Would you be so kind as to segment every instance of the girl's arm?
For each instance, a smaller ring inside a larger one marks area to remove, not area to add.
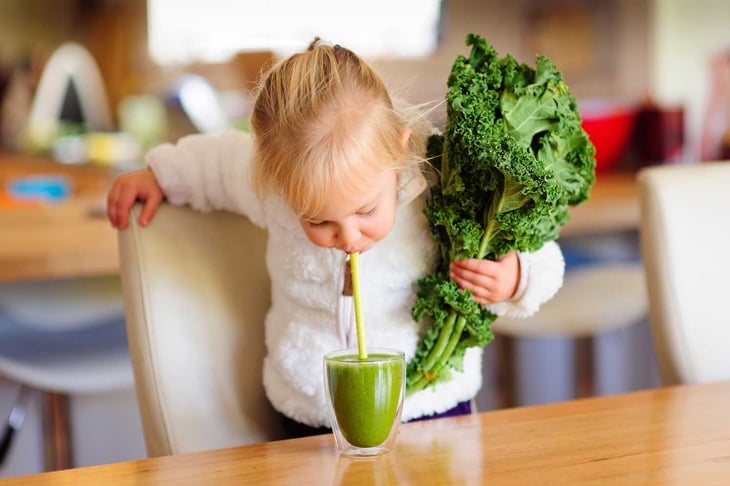
[[[127,228],[129,212],[135,202],[140,201],[145,203],[138,222],[144,226],[150,222],[165,197],[171,204],[180,205],[188,204],[199,211],[226,210],[247,215],[255,224],[264,227],[263,207],[252,190],[248,175],[250,166],[251,140],[249,135],[235,130],[230,130],[218,135],[193,135],[183,138],[176,144],[163,144],[151,150],[146,157],[148,168],[121,174],[114,180],[107,197],[107,212],[110,222],[115,228],[122,229]]]
[[[192,135],[181,138],[176,144],[163,144],[149,151],[145,160],[152,171],[167,200],[174,205],[189,205],[195,209],[206,212],[214,210],[225,210],[247,215],[256,225],[264,226],[263,209],[251,186],[249,175],[252,146],[250,134],[237,130],[231,129],[216,135],[205,134]]]

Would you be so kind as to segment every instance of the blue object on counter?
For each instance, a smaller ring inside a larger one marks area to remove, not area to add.
[[[13,199],[25,201],[33,200],[34,201],[57,202],[61,201],[69,197],[71,193],[71,182],[68,177],[57,175],[32,175],[11,179],[7,185],[7,192]]]

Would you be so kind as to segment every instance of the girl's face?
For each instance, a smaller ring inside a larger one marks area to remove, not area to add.
[[[397,179],[395,170],[386,170],[374,178],[369,190],[358,193],[343,193],[339,191],[332,194],[320,213],[299,221],[305,233],[311,242],[320,247],[335,248],[348,253],[358,252],[363,253],[388,234],[394,224],[397,201]]]

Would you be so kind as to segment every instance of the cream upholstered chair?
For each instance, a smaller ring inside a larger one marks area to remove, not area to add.
[[[638,173],[641,201],[641,246],[645,263],[650,310],[650,318],[662,379],[665,384],[706,382],[730,379],[730,354],[727,349],[730,338],[727,283],[730,274],[730,161],[649,167]]]
[[[203,214],[188,208],[163,204],[148,227],[143,228],[136,224],[141,206],[135,206],[130,217],[130,226],[119,233],[121,272],[129,346],[147,450],[150,457],[226,447],[281,438],[279,419],[267,401],[262,384],[262,364],[264,353],[264,318],[270,303],[270,284],[265,265],[265,233],[255,227],[244,217],[225,212]]]

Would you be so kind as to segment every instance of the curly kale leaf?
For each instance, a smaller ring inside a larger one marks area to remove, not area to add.
[[[595,178],[595,149],[582,128],[577,103],[554,64],[546,56],[537,56],[535,69],[508,56],[500,58],[494,48],[478,35],[468,34],[466,43],[472,47],[469,57],[457,56],[448,79],[447,122],[443,136],[433,136],[429,143],[429,153],[439,174],[439,181],[433,186],[425,210],[433,237],[440,247],[441,259],[434,274],[419,282],[418,299],[413,308],[414,319],[428,321],[425,333],[408,368],[409,393],[449,377],[451,369],[460,369],[465,350],[472,346],[484,346],[492,340],[491,324],[496,317],[475,303],[468,292],[460,290],[448,278],[447,267],[450,261],[471,258],[496,259],[512,250],[534,251],[558,237],[561,227],[568,221],[568,208],[586,201]]]

